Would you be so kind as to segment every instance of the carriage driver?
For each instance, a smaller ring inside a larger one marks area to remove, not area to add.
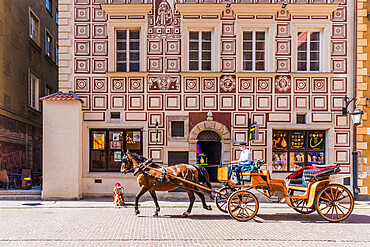
[[[242,150],[239,160],[230,162],[233,164],[239,164],[237,165],[231,165],[233,166],[229,167],[228,174],[228,179],[230,179],[232,174],[233,169],[234,170],[236,174],[237,181],[237,185],[239,185],[241,184],[240,179],[240,175],[242,167],[243,167],[246,165],[250,165],[252,162],[252,153],[247,149],[247,145],[246,142],[241,142],[239,145],[240,149]]]

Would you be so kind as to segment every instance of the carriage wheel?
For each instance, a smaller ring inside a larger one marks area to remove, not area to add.
[[[231,187],[224,187],[219,191],[224,193],[226,194],[219,194],[217,193],[215,198],[215,202],[217,207],[220,211],[224,213],[228,213],[227,206],[227,201],[229,197],[236,189]]]
[[[251,192],[243,190],[238,190],[229,196],[228,203],[227,201],[229,215],[235,219],[239,221],[247,221],[251,219],[257,214],[259,206],[258,200],[257,199]]]
[[[338,222],[343,220],[347,218],[352,212],[354,206],[354,202],[352,193],[345,187],[341,185],[337,184],[329,184],[320,190],[320,191],[317,195],[315,203],[316,209],[320,216],[321,216],[326,220],[333,222]]]
[[[308,202],[308,199],[291,199],[291,202],[294,207],[292,208],[297,212],[298,212],[302,214],[310,214],[316,211],[314,207],[308,208],[306,206]]]

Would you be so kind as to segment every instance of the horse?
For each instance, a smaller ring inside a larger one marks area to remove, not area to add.
[[[184,187],[189,198],[190,203],[187,211],[183,213],[183,217],[186,217],[190,215],[195,199],[194,193],[200,197],[204,209],[208,210],[212,210],[211,206],[206,204],[204,196],[195,185],[180,181],[163,174],[163,172],[192,181],[192,182],[205,183],[208,188],[212,189],[208,173],[204,167],[196,165],[180,164],[164,168],[153,162],[146,165],[152,168],[143,168],[143,166],[139,164],[143,162],[145,163],[149,161],[146,158],[140,155],[128,151],[123,155],[122,159],[121,172],[125,174],[130,171],[134,171],[134,175],[137,176],[137,182],[140,188],[140,189],[135,198],[135,215],[139,214],[138,203],[141,196],[147,192],[149,192],[155,204],[156,208],[153,216],[157,216],[160,209],[155,191],[172,191],[180,186]]]

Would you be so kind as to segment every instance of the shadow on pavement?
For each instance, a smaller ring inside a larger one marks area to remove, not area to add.
[[[287,214],[257,214],[257,216],[253,218],[250,222],[263,223],[276,223],[286,221],[293,221],[303,223],[326,223],[330,224],[336,222],[330,222],[323,219],[322,217],[315,213],[308,215],[298,215],[295,213],[290,214],[286,213]],[[187,217],[183,217],[181,213],[178,215],[160,215],[154,218],[172,218],[198,220],[229,220],[236,221],[227,214],[207,215],[209,214],[192,214]],[[339,223],[344,224],[370,224],[370,216],[364,215],[353,214],[345,220]],[[142,215],[138,215],[138,217],[142,217],[146,218],[148,217],[152,218],[153,216]]]

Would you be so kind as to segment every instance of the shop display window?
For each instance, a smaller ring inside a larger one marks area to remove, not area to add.
[[[311,130],[289,130],[289,131],[273,130],[273,140],[272,167],[273,171],[295,171],[305,166],[320,165],[325,164],[325,131]]]
[[[142,154],[142,130],[108,129],[103,130],[90,130],[90,172],[98,171],[100,172],[111,171],[109,172],[119,171],[120,169],[123,152],[127,150],[140,154]]]

